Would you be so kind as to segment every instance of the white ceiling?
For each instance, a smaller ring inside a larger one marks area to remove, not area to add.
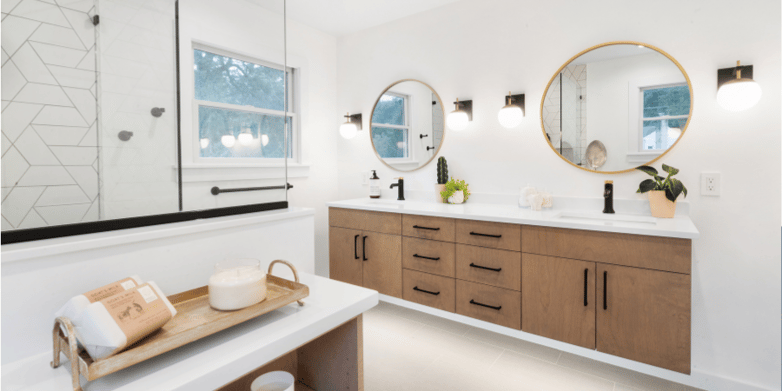
[[[630,44],[623,45],[614,45],[602,47],[586,53],[574,60],[571,64],[585,64],[633,56],[648,54],[657,52],[648,48]]]
[[[421,12],[461,0],[287,0],[287,13],[289,18],[319,30],[335,36],[342,36]],[[283,10],[283,0],[246,0],[249,2],[281,14]]]

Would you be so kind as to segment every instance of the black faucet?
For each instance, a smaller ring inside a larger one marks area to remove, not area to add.
[[[604,187],[604,198],[605,200],[603,213],[607,213],[611,214],[615,213],[613,206],[613,180],[606,180]]]
[[[403,201],[405,200],[404,195],[404,181],[402,177],[399,177],[397,183],[393,183],[389,186],[392,190],[394,187],[398,187],[398,199],[399,201]]]

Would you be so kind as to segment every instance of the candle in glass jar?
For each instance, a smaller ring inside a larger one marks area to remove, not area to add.
[[[215,266],[215,273],[210,277],[208,286],[210,306],[218,310],[234,310],[244,308],[263,301],[266,297],[266,274],[260,268],[260,262],[256,260],[233,260],[219,263]]]

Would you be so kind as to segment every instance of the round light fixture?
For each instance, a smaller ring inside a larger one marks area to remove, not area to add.
[[[514,128],[521,124],[524,117],[524,113],[521,107],[517,105],[512,103],[511,93],[509,91],[508,101],[507,105],[502,108],[498,113],[498,120],[501,125],[502,126],[509,129]]]
[[[210,140],[207,138],[202,138],[201,140],[200,138],[200,143],[201,149],[204,149],[208,147],[209,143]]]
[[[341,125],[339,131],[341,136],[346,139],[352,139],[357,135],[358,129],[357,124],[353,123],[349,113],[346,114],[347,121]]]
[[[759,101],[762,95],[762,91],[758,83],[751,79],[741,79],[740,70],[737,70],[737,79],[726,82],[719,88],[717,95],[717,102],[723,109],[736,112],[746,110],[756,105]]]
[[[232,148],[235,144],[236,140],[235,136],[231,135],[223,135],[221,138],[221,142],[224,146],[228,148]]]
[[[240,133],[237,138],[240,144],[246,146],[250,145],[252,143],[253,139],[252,134],[248,133]]]
[[[265,134],[264,134],[262,135],[261,136],[261,142],[263,146],[264,146],[268,145],[269,141],[269,136]]]
[[[455,131],[459,131],[463,130],[468,126],[469,122],[469,117],[466,111],[462,109],[457,98],[456,103],[456,110],[450,113],[449,114],[446,121],[449,128]]]

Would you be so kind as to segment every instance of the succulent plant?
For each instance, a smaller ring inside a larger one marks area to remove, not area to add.
[[[442,185],[448,183],[448,170],[446,158],[441,156],[438,160],[437,167],[437,183]]]

